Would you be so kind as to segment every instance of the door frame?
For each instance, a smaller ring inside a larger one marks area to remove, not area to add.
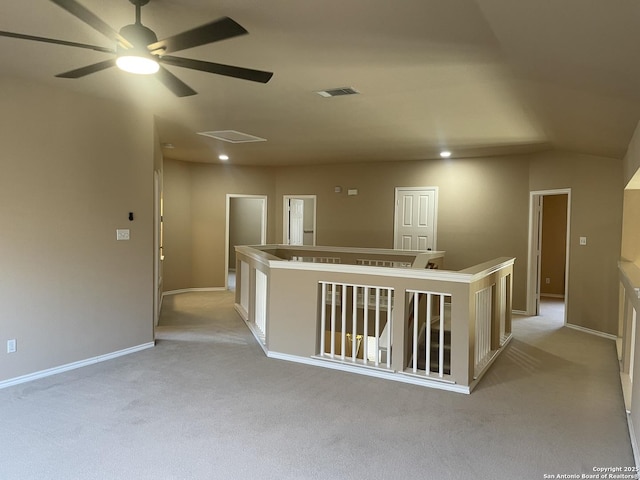
[[[228,289],[229,254],[229,244],[230,222],[230,207],[231,199],[236,198],[248,198],[261,199],[263,200],[262,207],[261,244],[266,244],[267,232],[267,222],[268,200],[268,195],[237,194],[226,194],[225,230],[225,268],[224,272],[225,282],[225,289]]]
[[[529,231],[528,246],[526,314],[530,316],[539,315],[539,306],[541,278],[541,259],[542,215],[541,202],[544,196],[559,195],[567,194],[567,212],[566,229],[565,262],[564,313],[564,324],[567,324],[568,314],[570,250],[571,200],[571,188],[531,191],[529,203]]]
[[[438,201],[439,187],[435,186],[417,186],[415,187],[395,187],[394,202],[393,245],[393,249],[398,249],[398,245],[400,244],[398,236],[398,217],[399,195],[400,191],[433,191],[434,195],[433,240],[432,251],[437,251],[437,235]]]
[[[283,231],[282,244],[289,244],[289,232],[290,224],[288,220],[288,201],[291,199],[314,199],[313,212],[313,240],[312,245],[315,246],[316,244],[317,216],[317,195],[313,194],[296,195],[288,194],[283,196]]]
[[[154,278],[153,311],[154,339],[155,337],[155,329],[158,325],[162,306],[163,294],[162,296],[163,282],[163,262],[164,258],[163,253],[163,178],[161,170],[154,170],[154,193],[153,218],[154,226],[153,233],[154,255],[153,274]]]

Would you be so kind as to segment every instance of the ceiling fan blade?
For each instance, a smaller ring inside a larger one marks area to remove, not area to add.
[[[85,7],[74,0],[50,0],[54,3],[64,9],[108,38],[113,41],[120,43],[123,48],[130,48],[134,47],[130,43],[116,31]]]
[[[56,75],[56,77],[63,78],[70,78],[74,79],[83,77],[90,74],[95,73],[108,68],[112,67],[116,65],[116,60],[114,59],[104,61],[77,69]]]
[[[160,82],[173,92],[176,96],[181,97],[190,96],[198,93],[190,87],[179,79],[165,68],[161,66],[159,70],[156,74],[156,76]]]
[[[229,17],[223,17],[209,23],[148,45],[149,51],[153,53],[170,53],[242,35],[249,32]]]
[[[0,36],[21,39],[29,40],[62,45],[81,48],[89,49],[101,52],[107,53],[111,53],[115,54],[117,52],[115,50],[99,46],[92,45],[49,38],[22,34],[4,31],[0,31]]]
[[[158,60],[169,65],[207,72],[262,83],[267,83],[274,74],[269,72],[228,65],[208,62],[180,57],[168,56],[161,56]]]

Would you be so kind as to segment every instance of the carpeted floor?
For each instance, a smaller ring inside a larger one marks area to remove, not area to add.
[[[156,347],[107,362],[0,390],[0,479],[376,479],[543,479],[547,475],[594,473],[593,467],[633,466],[614,342],[567,328],[552,314],[514,320],[514,340],[470,396],[266,358],[232,307],[233,297],[229,292],[198,292],[165,297]]]

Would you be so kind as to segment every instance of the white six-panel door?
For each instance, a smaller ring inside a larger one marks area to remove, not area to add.
[[[395,203],[394,248],[406,250],[435,250],[436,246],[437,191],[437,187],[396,187]]]
[[[289,201],[289,245],[303,245],[304,225],[304,199],[291,198]]]

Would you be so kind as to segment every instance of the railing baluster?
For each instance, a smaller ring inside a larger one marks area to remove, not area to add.
[[[320,345],[320,349],[321,355],[325,356],[326,354],[325,346],[326,324],[326,307],[327,289],[327,285],[325,282],[321,282],[321,318],[321,328]]]
[[[439,344],[439,375],[441,378],[444,374],[444,343],[445,311],[445,295],[440,295],[440,317]]]
[[[387,321],[386,325],[387,331],[387,346],[386,344],[387,352],[387,368],[391,368],[391,354],[392,326],[392,289],[387,288]]]
[[[418,358],[418,339],[419,329],[418,327],[419,323],[418,312],[418,307],[419,297],[417,292],[413,292],[413,366],[413,372],[416,373],[417,372]]]
[[[357,298],[358,286],[354,285],[352,289],[352,351],[352,361],[356,362],[357,352]]]
[[[337,284],[332,282],[331,297],[331,334],[330,357],[334,359],[335,353],[335,340],[336,308],[336,290]]]
[[[347,286],[343,284],[341,287],[342,292],[341,313],[341,359],[343,360],[345,359],[346,341],[346,317],[347,309],[346,311],[347,301]]]
[[[368,362],[368,331],[369,309],[368,311],[369,287],[364,286],[363,295],[363,303],[364,309],[363,313],[364,319],[364,324],[363,328],[364,332],[363,341],[364,345],[363,356],[365,364]]]
[[[380,289],[375,287],[375,366],[379,365],[379,347],[380,325]]]
[[[426,293],[426,304],[425,335],[425,370],[427,375],[430,375],[431,363],[431,332],[432,310],[432,301],[433,301],[431,293]]]

